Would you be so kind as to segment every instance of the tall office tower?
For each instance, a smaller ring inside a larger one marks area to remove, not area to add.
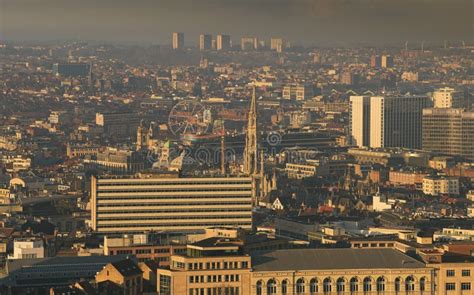
[[[440,88],[433,92],[433,99],[434,107],[437,108],[460,108],[465,107],[464,104],[464,94],[461,92],[455,91],[455,89],[447,87],[443,88]]]
[[[424,150],[442,153],[455,156],[462,156],[474,161],[474,111],[466,111],[462,109],[444,108],[423,109],[423,138],[422,147]]]
[[[350,96],[350,107],[349,111],[350,117],[350,124],[351,144],[361,147],[370,145],[370,96]]]
[[[209,227],[233,227],[247,229],[252,229],[252,181],[251,177],[205,178],[180,178],[168,176],[144,175],[140,177],[127,177],[121,178],[91,177],[92,230],[100,233],[140,232],[149,231],[192,232]]]
[[[257,50],[258,48],[258,39],[255,37],[242,37],[241,40],[241,50],[244,51],[248,51]]]
[[[401,147],[419,149],[422,144],[422,112],[423,108],[431,107],[431,102],[428,97],[422,96],[375,96],[371,97],[351,96],[351,136],[355,145],[360,146],[367,146],[375,148],[380,147]]]
[[[216,49],[219,50],[229,50],[231,47],[230,36],[228,35],[220,34],[218,35],[217,36],[217,42]]]
[[[250,175],[257,174],[258,164],[258,142],[257,119],[257,108],[256,91],[254,87],[253,94],[251,99],[251,103],[248,115],[248,121],[246,137],[246,143],[244,153],[244,172]]]
[[[370,61],[370,66],[374,68],[378,68],[381,67],[381,57],[378,55],[372,55]]]
[[[202,50],[211,50],[212,48],[212,35],[210,34],[202,34],[200,35],[199,44],[199,49]]]
[[[278,52],[282,52],[284,44],[283,43],[283,39],[281,38],[271,38],[270,47],[271,50],[274,50]]]
[[[425,96],[376,96],[370,98],[370,147],[402,147],[407,148],[420,149],[422,145],[422,112],[423,108],[431,107],[431,100]]]
[[[183,49],[184,47],[184,33],[177,32],[173,32],[172,39],[172,48],[176,50],[177,49]]]
[[[393,57],[389,55],[384,55],[382,56],[381,57],[381,67],[384,68],[392,68],[394,64],[393,61]]]

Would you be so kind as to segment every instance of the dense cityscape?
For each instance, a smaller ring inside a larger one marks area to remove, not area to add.
[[[75,40],[51,42],[0,42],[0,294],[153,294],[218,295],[335,294],[342,295],[473,294],[474,279],[474,44],[463,41],[409,42],[384,46],[363,45],[334,47],[297,45],[281,37],[237,36],[221,33],[203,33],[197,38],[189,38],[185,33],[169,32],[169,43],[160,45],[133,45]]]

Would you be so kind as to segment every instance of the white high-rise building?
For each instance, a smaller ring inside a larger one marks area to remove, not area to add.
[[[459,92],[452,88],[446,87],[444,88],[440,88],[433,92],[433,99],[434,107],[437,108],[458,108],[463,107],[463,93]]]
[[[350,130],[353,143],[358,146],[368,146],[373,148],[388,147],[403,147],[407,148],[420,149],[422,145],[422,110],[431,106],[431,102],[427,96],[408,96],[388,95],[386,96],[374,96],[370,97],[354,96],[351,97],[351,126]]]
[[[351,143],[354,145],[361,147],[370,145],[370,96],[350,96],[350,121]]]
[[[184,33],[176,32],[175,31],[172,35],[172,48],[175,49],[183,49],[184,47]]]

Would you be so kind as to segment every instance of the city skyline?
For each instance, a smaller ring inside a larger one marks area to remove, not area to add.
[[[207,0],[195,2],[189,0],[169,1],[154,1],[144,0],[134,1],[132,6],[127,0],[112,1],[108,0],[98,2],[92,1],[22,0],[16,1],[6,0],[1,3],[0,41],[15,41],[28,40],[45,41],[78,39],[87,41],[118,42],[140,42],[158,44],[171,44],[171,31],[183,32],[187,37],[186,46],[198,44],[200,33],[229,34],[236,41],[247,35],[255,35],[261,38],[281,37],[294,43],[309,45],[372,43],[379,44],[409,41],[416,42],[472,41],[473,32],[472,15],[472,2],[467,0],[432,0],[429,5],[420,0],[409,1],[323,0],[303,0],[297,1],[283,0],[233,1],[223,0],[219,1]]]

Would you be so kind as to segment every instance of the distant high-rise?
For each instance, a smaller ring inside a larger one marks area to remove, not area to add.
[[[474,111],[466,111],[462,109],[448,108],[434,108],[423,110],[423,126],[422,130],[423,134],[422,148],[425,150],[435,152],[456,156],[462,156],[474,161]]]
[[[202,50],[211,50],[212,48],[212,35],[210,34],[202,34],[200,35],[199,44],[199,49]]]
[[[283,43],[283,39],[281,38],[271,38],[270,47],[271,50],[274,50],[278,52],[282,52],[284,44]]]
[[[392,68],[394,64],[393,59],[393,57],[389,55],[384,55],[382,56],[381,57],[381,67],[384,68]]]
[[[176,50],[177,49],[183,49],[184,47],[184,33],[176,32],[174,32],[172,36],[172,48]]]
[[[242,37],[241,40],[241,49],[242,51],[246,51],[257,50],[258,48],[258,39],[255,37]]]
[[[464,107],[464,97],[463,93],[459,92],[452,88],[446,87],[444,88],[440,88],[433,92],[433,99],[434,107],[437,108],[459,108]]]
[[[422,96],[375,96],[371,97],[351,96],[351,135],[355,145],[362,146],[369,146],[374,148],[383,147],[402,147],[407,148],[420,149],[422,145],[422,110],[431,106],[431,102],[428,97]]]
[[[217,50],[228,50],[231,48],[231,44],[230,37],[229,35],[228,35],[221,34],[217,35]]]
[[[370,146],[370,96],[350,96],[350,129],[352,141],[352,144],[356,145],[360,147],[366,146]]]
[[[381,57],[377,55],[372,55],[370,61],[370,66],[373,68],[377,68],[381,67]]]

